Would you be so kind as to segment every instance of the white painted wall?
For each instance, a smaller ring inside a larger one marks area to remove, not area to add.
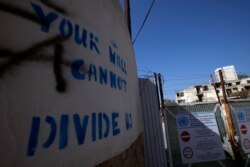
[[[128,31],[125,24],[123,15],[117,0],[102,1],[96,0],[73,1],[55,0],[47,4],[37,0],[22,0],[18,1],[10,0],[0,0],[1,6],[0,18],[1,22],[0,46],[2,50],[0,61],[0,129],[2,133],[0,140],[0,166],[8,167],[13,166],[39,167],[50,166],[93,166],[122,152],[130,146],[142,130],[141,114],[135,58]],[[110,60],[110,52],[116,57],[115,64]]]

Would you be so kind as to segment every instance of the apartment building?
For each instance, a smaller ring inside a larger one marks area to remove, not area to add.
[[[192,86],[186,89],[176,92],[176,102],[180,104],[192,103],[199,102],[213,102],[218,101],[218,99],[216,93],[217,92],[219,97],[222,97],[222,90],[219,83],[218,71],[221,69],[224,70],[222,74],[223,74],[225,85],[226,92],[228,99],[246,98],[250,96],[250,77],[241,79],[238,79],[238,77],[235,69],[234,66],[226,66],[228,67],[219,68],[215,70],[215,74],[216,74],[218,82],[216,84],[215,82],[216,90],[212,84],[205,84]]]

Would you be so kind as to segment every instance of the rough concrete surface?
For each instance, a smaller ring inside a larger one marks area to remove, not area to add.
[[[136,140],[127,150],[120,154],[102,163],[97,165],[96,167],[144,167],[145,165],[144,147],[144,143],[143,134],[140,134],[138,138]]]

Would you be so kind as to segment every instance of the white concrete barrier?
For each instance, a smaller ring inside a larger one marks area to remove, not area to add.
[[[0,129],[2,133],[0,140],[0,166],[8,167],[13,166],[42,166],[93,166],[122,152],[130,146],[142,130],[138,84],[135,60],[132,46],[127,28],[125,24],[124,17],[117,0],[102,1],[96,0],[77,0],[73,1],[59,0],[50,1],[26,0],[15,1],[11,0],[0,0],[0,17],[1,23],[0,32]]]

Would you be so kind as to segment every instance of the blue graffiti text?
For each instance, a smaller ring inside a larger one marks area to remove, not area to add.
[[[33,156],[36,150],[39,145],[44,149],[50,148],[55,142],[57,140],[59,150],[65,149],[68,146],[69,140],[74,140],[79,145],[83,145],[88,138],[88,142],[94,142],[98,140],[102,140],[112,136],[118,136],[121,132],[120,123],[119,125],[120,116],[118,112],[113,112],[109,114],[104,112],[100,112],[98,113],[94,113],[87,115],[81,116],[78,114],[74,114],[72,116],[65,114],[61,115],[59,119],[51,116],[46,116],[45,119],[38,117],[33,116],[31,124],[30,136],[28,141],[27,156]],[[131,128],[132,126],[131,114],[127,114],[125,120],[127,128],[125,129]],[[75,137],[69,137],[69,131],[73,125],[74,129]],[[48,134],[48,137],[46,139],[42,134]]]

